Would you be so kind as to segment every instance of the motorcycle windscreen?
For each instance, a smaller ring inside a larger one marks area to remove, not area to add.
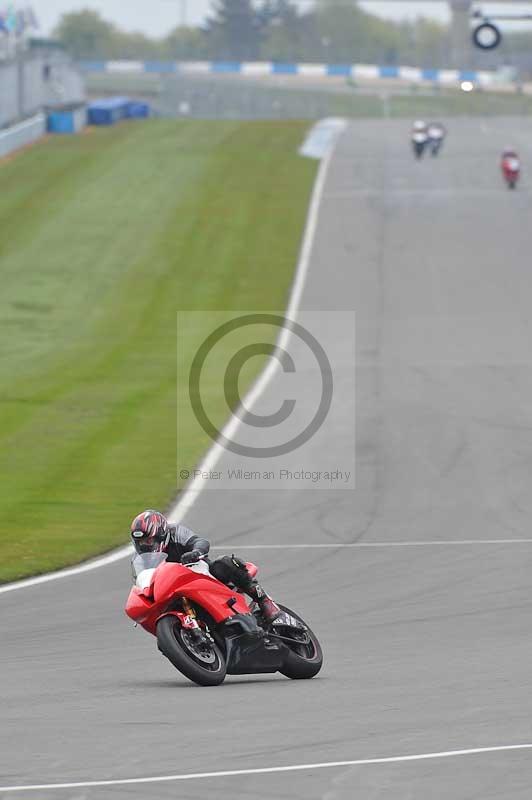
[[[131,562],[134,576],[137,577],[143,570],[150,569],[154,569],[162,563],[167,560],[168,556],[166,553],[160,552],[150,552],[148,553],[135,554]]]

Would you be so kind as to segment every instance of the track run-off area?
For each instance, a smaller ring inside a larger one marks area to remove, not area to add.
[[[131,578],[124,552],[65,574],[60,580],[39,579],[0,589],[1,692],[0,797],[83,800],[134,798],[290,798],[334,800],[473,800],[525,800],[532,784],[530,572],[532,565],[531,507],[532,419],[530,223],[531,197],[526,165],[532,162],[532,124],[526,119],[450,119],[448,140],[440,157],[415,163],[410,155],[406,122],[361,120],[350,124],[324,168],[306,243],[307,262],[295,311],[356,311],[356,490],[204,491],[183,497],[174,511],[222,550],[257,561],[263,582],[275,598],[301,613],[319,636],[326,656],[322,672],[312,681],[292,682],[279,675],[229,677],[221,687],[204,690],[187,682],[157,652],[154,640],[132,626],[122,613]],[[510,143],[521,153],[525,168],[523,182],[514,193],[507,192],[498,173],[498,153]],[[355,410],[348,408],[336,420],[331,445],[342,462]],[[273,375],[261,389],[264,403],[276,408],[277,379]],[[320,453],[308,448],[302,468],[320,469]]]

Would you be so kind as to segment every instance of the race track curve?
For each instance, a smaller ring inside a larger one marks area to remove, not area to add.
[[[409,153],[405,121],[356,121],[341,138],[328,172],[302,305],[307,310],[355,310],[357,331],[356,392],[357,443],[356,491],[203,492],[185,520],[223,547],[260,563],[263,582],[275,596],[305,616],[322,640],[326,661],[318,679],[298,683],[276,676],[229,677],[221,688],[204,690],[188,683],[157,653],[154,640],[130,625],[122,611],[130,580],[127,561],[72,578],[7,593],[0,597],[1,687],[0,784],[5,787],[124,779],[352,761],[532,743],[531,610],[532,331],[531,192],[527,172],[515,194],[505,191],[498,173],[497,154],[509,142],[532,164],[532,125],[524,119],[449,120],[449,140],[440,159],[415,164]],[[283,772],[232,775],[173,782],[0,792],[1,799],[94,800],[127,798],[345,800],[525,800],[532,785],[532,753],[525,749]],[[346,458],[353,409],[338,417],[333,447],[339,460]],[[330,548],[251,549],[259,544],[330,544]]]

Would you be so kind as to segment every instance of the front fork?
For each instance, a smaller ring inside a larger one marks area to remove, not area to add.
[[[196,613],[193,607],[187,598],[183,597],[182,600],[183,612],[175,612],[183,629],[188,630],[196,642],[205,642],[209,637],[201,628],[197,619]]]

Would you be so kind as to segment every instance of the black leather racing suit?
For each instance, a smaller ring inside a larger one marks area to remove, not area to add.
[[[247,593],[259,603],[266,596],[261,586],[251,578],[245,567],[244,562],[234,556],[224,556],[213,561],[206,559],[211,573],[214,577],[226,584],[232,583],[236,587]],[[206,556],[210,549],[210,542],[206,539],[195,534],[192,530],[181,524],[169,524],[169,538],[163,550],[168,553],[168,562],[181,562],[183,554],[195,551]]]

